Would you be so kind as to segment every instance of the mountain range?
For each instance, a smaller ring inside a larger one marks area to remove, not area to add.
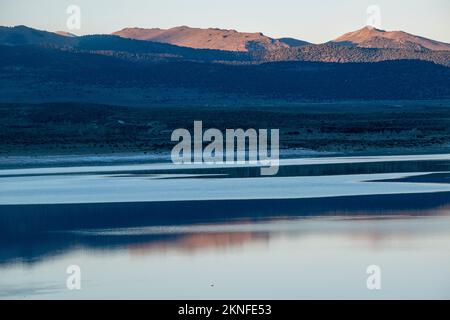
[[[155,29],[127,28],[108,35],[96,35],[78,36],[65,32],[50,32],[33,29],[25,26],[0,27],[0,45],[43,45],[75,50],[87,51],[92,53],[114,55],[141,61],[184,59],[199,61],[232,61],[238,63],[247,62],[291,61],[338,62],[374,62],[405,59],[430,61],[450,67],[450,44],[432,40],[399,31],[390,32],[367,27],[346,34],[336,39],[323,44],[312,44],[301,40],[290,38],[273,39],[260,33],[243,33],[232,30],[190,28],[185,26],[168,29]]]
[[[125,28],[112,34],[125,38],[140,40],[159,42],[200,49],[209,49],[246,52],[250,51],[263,50],[268,51],[286,48],[294,48],[312,44],[306,41],[292,38],[284,38],[276,39],[265,36],[263,33],[242,33],[235,30],[226,30],[214,28],[204,29],[182,26],[169,29],[163,29],[155,28],[151,29],[135,28]],[[450,44],[445,43],[410,34],[402,31],[386,31],[366,26],[359,30],[347,33],[336,39],[329,42],[342,45],[366,48],[421,50],[447,51],[450,50]]]
[[[244,52],[259,51],[269,51],[290,48],[296,48],[312,44],[306,41],[292,38],[281,38],[277,39],[269,37],[261,33],[248,33],[215,28],[202,29],[185,26],[181,26],[168,29],[153,28],[149,29],[141,28],[126,28],[112,33],[111,35],[129,39],[162,43],[191,48]],[[450,44],[429,39],[400,31],[385,31],[367,26],[356,31],[350,32],[328,42],[339,45],[363,48],[418,50],[450,51]],[[44,44],[73,45],[76,41],[77,36],[66,31],[50,32],[33,29],[25,26],[17,26],[15,27],[0,27],[0,44],[16,45],[33,44]]]
[[[100,87],[108,92],[103,96],[91,94],[95,102],[101,102],[122,89],[125,97],[137,97],[136,90],[146,97],[149,91],[153,92],[151,98],[160,101],[163,97],[178,95],[185,91],[213,95],[216,102],[218,94],[222,96],[238,95],[247,99],[268,96],[274,99],[433,99],[450,98],[450,50],[448,44],[400,32],[389,32],[366,27],[323,44],[311,44],[301,40],[288,38],[274,39],[259,33],[241,33],[233,30],[205,29],[179,27],[166,30],[130,28],[107,35],[76,36],[70,33],[41,31],[24,26],[11,27],[0,27],[0,96],[2,101],[16,101],[24,98],[40,101],[56,99],[57,90],[61,90],[58,99],[82,99],[82,92],[91,91]]]

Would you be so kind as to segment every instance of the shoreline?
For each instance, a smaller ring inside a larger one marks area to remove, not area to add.
[[[68,154],[62,154],[48,153],[30,155],[26,153],[21,153],[10,155],[0,155],[0,170],[5,169],[15,169],[26,168],[88,166],[119,165],[166,163],[171,163],[170,151],[162,151],[158,152],[132,152],[102,153]],[[449,147],[431,148],[416,150],[406,149],[387,150],[385,149],[368,151],[342,152],[331,152],[302,149],[284,149],[280,150],[280,160],[285,159],[289,159],[341,157],[357,157],[372,156],[376,157],[391,156],[409,156],[432,155],[439,155],[450,154],[450,145]]]

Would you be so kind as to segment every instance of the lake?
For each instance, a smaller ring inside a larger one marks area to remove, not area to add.
[[[258,165],[196,165],[176,166],[168,163],[68,166],[47,165],[36,168],[10,168],[0,170],[0,299],[322,299],[423,299],[450,299],[450,154],[438,155],[294,158],[281,160],[279,174],[273,177],[260,176]],[[81,291],[66,288],[67,266],[78,265],[81,271]],[[381,271],[381,290],[369,290],[367,286],[367,267],[377,265]]]

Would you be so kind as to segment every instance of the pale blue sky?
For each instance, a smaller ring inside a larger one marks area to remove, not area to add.
[[[187,25],[195,27],[216,27],[251,32],[260,32],[273,37],[289,36],[317,43],[331,40],[346,32],[355,30],[365,25],[367,20],[366,10],[369,5],[376,4],[381,8],[382,28],[388,30],[400,30],[450,43],[450,0],[294,0],[228,0],[224,1],[204,0],[43,0],[0,0],[0,25],[10,26],[22,24],[51,31],[61,30],[66,31],[67,5],[76,4],[81,8],[82,18],[82,28],[74,33],[79,34],[110,33],[125,27],[155,27],[168,28],[180,25]]]

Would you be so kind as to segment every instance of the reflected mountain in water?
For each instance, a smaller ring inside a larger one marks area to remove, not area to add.
[[[286,231],[275,228],[251,228],[264,222],[269,225],[281,220],[289,221],[303,217],[335,217],[357,219],[362,219],[386,217],[444,216],[450,213],[450,193],[429,193],[425,194],[383,195],[307,199],[228,201],[209,201],[166,203],[82,204],[70,205],[40,205],[38,210],[33,206],[22,207],[18,206],[1,217],[3,231],[0,237],[0,263],[26,262],[31,263],[76,249],[83,248],[91,250],[111,250],[129,248],[148,251],[174,249],[185,251],[194,251],[209,248],[225,248],[242,245],[247,242],[266,242],[274,234]],[[208,229],[202,228],[205,224],[212,226]]]
[[[14,169],[0,170],[0,274],[1,298],[19,297],[58,298],[134,297],[139,298],[236,298],[236,287],[240,288],[238,298],[283,298],[342,297],[343,286],[347,297],[370,297],[365,288],[365,268],[372,263],[383,264],[392,290],[384,291],[380,297],[447,297],[450,289],[446,270],[450,265],[450,226],[449,155],[433,156],[290,159],[283,160],[278,177],[258,178],[259,167],[176,167],[166,164]],[[66,266],[79,263],[85,275],[82,293],[75,295],[64,287]],[[417,276],[420,290],[405,290],[403,272],[407,269]],[[189,200],[176,200],[181,193]],[[213,190],[204,189],[205,184],[215,186]],[[279,197],[286,194],[294,196],[290,198]]]

